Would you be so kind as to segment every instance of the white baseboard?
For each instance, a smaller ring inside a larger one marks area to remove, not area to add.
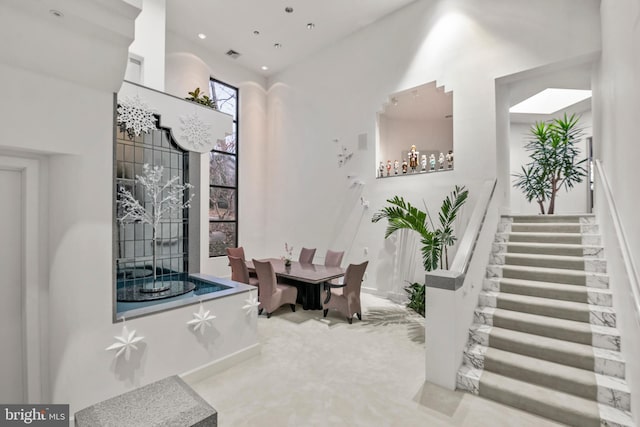
[[[361,289],[362,292],[370,294],[384,298],[386,298],[387,294],[387,292],[385,291],[381,291],[375,288],[372,288],[363,286]]]
[[[186,372],[179,375],[183,380],[189,384],[196,383],[225,370],[237,364],[257,356],[261,353],[261,345],[258,343],[224,357],[208,363],[192,370]]]

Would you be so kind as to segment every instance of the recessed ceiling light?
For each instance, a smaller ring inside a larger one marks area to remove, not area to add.
[[[205,34],[201,33],[199,33],[198,36],[200,39],[206,39],[207,36]]]
[[[562,89],[552,88],[548,88],[517,104],[509,109],[510,113],[546,114],[552,114],[586,99],[590,98],[592,94],[591,90]]]
[[[286,13],[293,13],[294,9],[291,7],[286,7],[285,10]]]
[[[283,46],[279,43],[275,43],[274,46],[274,48],[278,49],[282,47]]]
[[[315,28],[315,24],[313,23],[308,23],[307,25],[307,29],[309,29],[310,30]]]
[[[56,17],[60,17],[58,18],[64,17],[64,14],[58,10],[52,9],[48,11],[50,12],[49,13]]]
[[[258,30],[254,30],[253,33],[253,34],[257,36],[261,34],[260,33]]]
[[[268,66],[264,66],[264,65],[260,68],[265,71],[269,69],[269,68]]]

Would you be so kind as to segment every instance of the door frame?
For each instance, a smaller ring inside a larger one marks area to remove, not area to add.
[[[40,309],[41,297],[40,283],[41,267],[40,244],[41,240],[40,211],[40,183],[41,165],[38,159],[0,155],[0,169],[20,172],[21,178],[21,191],[23,195],[21,210],[22,221],[21,234],[22,244],[21,269],[21,281],[23,340],[22,344],[24,357],[23,371],[24,397],[25,403],[43,403],[43,353],[41,324],[43,311]]]

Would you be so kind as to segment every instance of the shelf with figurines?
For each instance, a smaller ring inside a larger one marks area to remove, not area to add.
[[[416,146],[412,145],[409,151],[400,153],[402,161],[396,160],[387,160],[386,164],[382,161],[379,162],[377,178],[385,178],[403,176],[409,176],[419,174],[425,174],[437,172],[449,171],[453,170],[453,164],[454,158],[452,149],[447,154],[432,150],[423,150],[422,153],[416,150]]]

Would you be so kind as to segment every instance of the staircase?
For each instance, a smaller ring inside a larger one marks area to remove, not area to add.
[[[630,413],[630,392],[625,380],[625,363],[620,354],[620,336],[616,326],[616,318],[598,231],[594,216],[507,216],[501,219],[490,259],[464,356],[464,363],[458,373],[457,388],[544,417],[573,426],[634,426]]]

